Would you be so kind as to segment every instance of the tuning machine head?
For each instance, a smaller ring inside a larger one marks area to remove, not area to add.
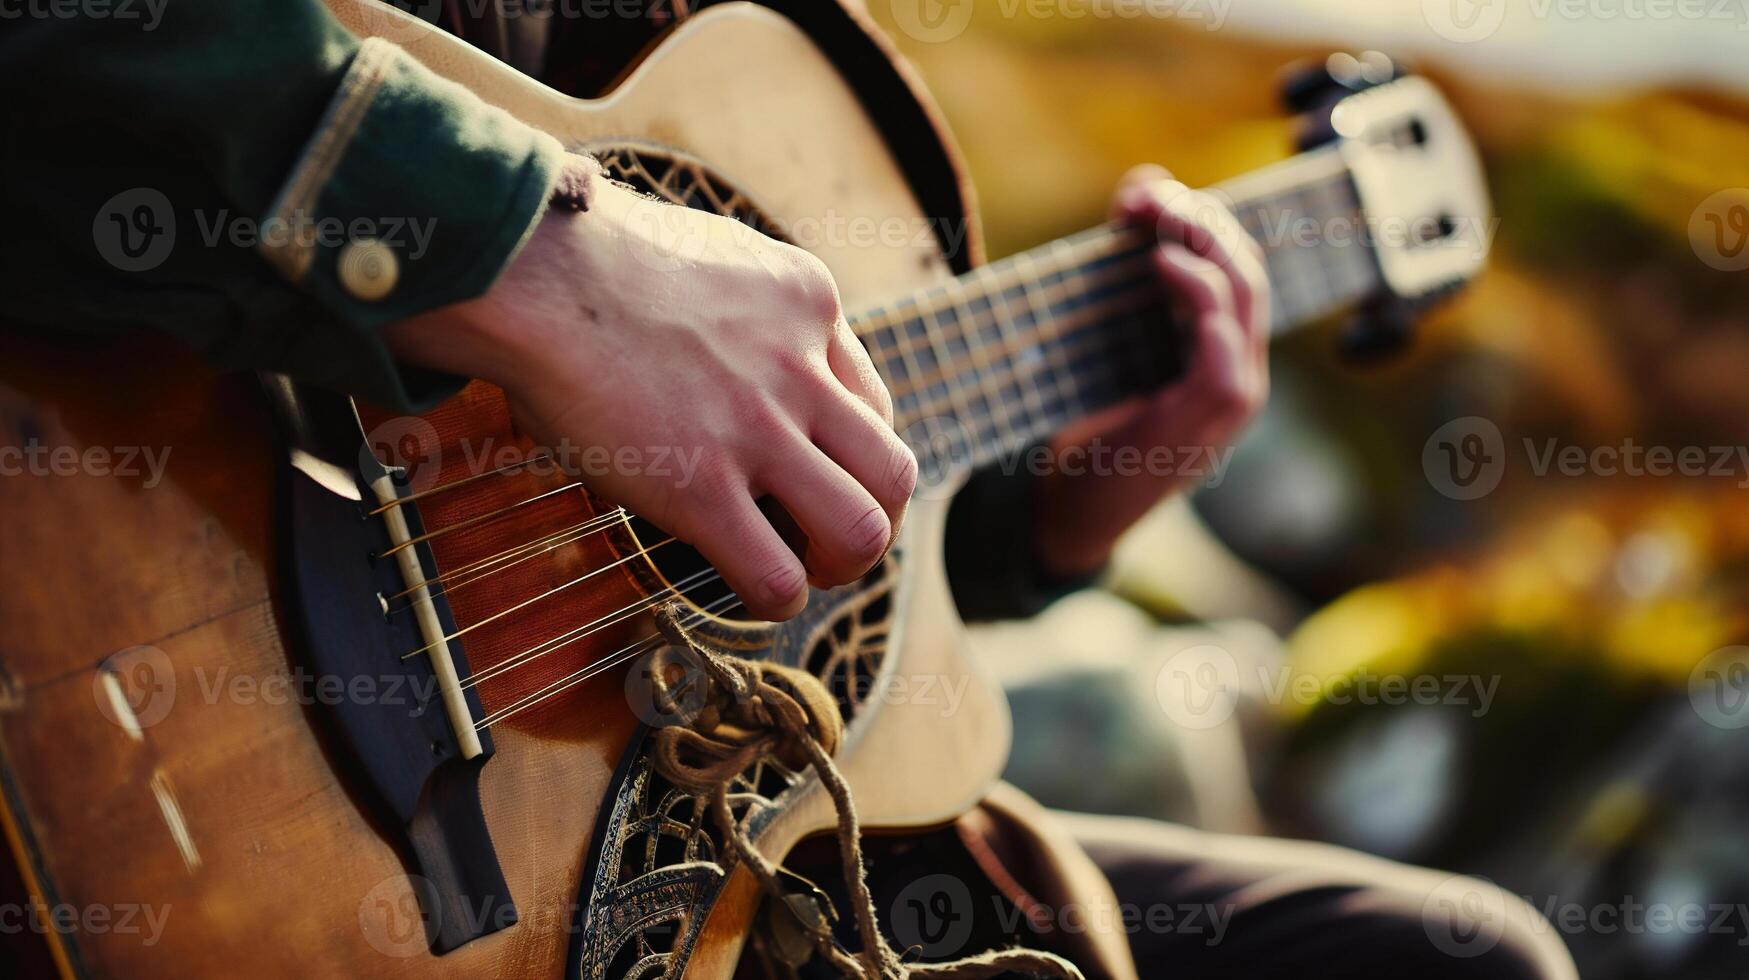
[[[1347,97],[1406,77],[1408,72],[1389,57],[1374,49],[1356,55],[1345,52],[1334,53],[1321,60],[1297,62],[1284,72],[1281,84],[1281,97],[1285,107],[1301,119],[1301,128],[1297,141],[1302,151],[1333,141],[1338,135],[1332,127],[1331,116],[1335,106]]]

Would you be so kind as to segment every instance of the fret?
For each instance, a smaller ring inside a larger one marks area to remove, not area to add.
[[[909,332],[905,325],[909,323],[909,318],[904,318],[894,325],[896,345],[902,362],[906,365],[908,375],[913,381],[912,387],[926,384],[926,379],[922,368],[915,356],[913,348],[909,340]],[[902,397],[910,398],[920,410],[925,394],[923,390],[917,389],[906,392]],[[895,418],[906,418],[910,413],[902,413],[898,397],[895,401]],[[901,424],[900,429],[902,434],[910,426]]]
[[[959,326],[958,335],[967,347],[974,375],[979,385],[982,398],[992,418],[995,440],[999,444],[1014,441],[1017,431],[1013,423],[1012,414],[1018,403],[1006,399],[998,377],[998,362],[992,355],[1001,349],[988,342],[965,300],[963,288],[957,281],[949,290],[951,308]]]
[[[987,412],[981,413],[974,407],[959,379],[963,376],[955,373],[951,366],[964,361],[964,352],[957,357],[949,347],[935,309],[925,307],[924,318],[930,340],[938,356],[948,397],[954,409],[954,417],[969,438],[975,464],[977,456],[977,447],[983,443],[982,429]]]
[[[1028,328],[1035,336],[1035,342],[1045,355],[1037,365],[1048,373],[1057,406],[1046,417],[1053,419],[1060,414],[1065,418],[1086,411],[1079,391],[1075,386],[1072,372],[1059,372],[1050,353],[1050,336],[1040,337],[1043,318],[1049,315],[1049,301],[1041,300],[1029,281],[1034,260],[1031,253],[1021,253],[1011,258],[1020,274],[1019,283],[1027,304],[1027,314],[1032,322]]]
[[[926,467],[980,465],[1026,446],[1077,417],[1158,386],[1176,366],[1179,332],[1169,325],[1148,254],[1153,244],[1140,232],[1107,224],[999,261],[852,322],[894,393],[896,420]],[[1218,186],[1244,229],[1263,246],[1266,268],[1276,295],[1272,331],[1298,324],[1369,295],[1380,286],[1380,274],[1360,220],[1361,208],[1341,154],[1321,149]],[[1333,230],[1351,235],[1347,243],[1329,241]]]
[[[988,294],[993,318],[1001,336],[1005,355],[1011,366],[1016,383],[1028,405],[1028,412],[1035,420],[1034,425],[1044,424],[1050,415],[1033,366],[1043,357],[1031,337],[1021,329],[1015,320],[1012,306],[1003,292]]]

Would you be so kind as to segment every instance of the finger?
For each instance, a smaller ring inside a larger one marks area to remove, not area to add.
[[[845,321],[841,319],[828,348],[828,364],[833,373],[845,387],[871,409],[887,428],[892,428],[894,415],[893,401],[885,382],[874,365],[866,349]]]
[[[1166,289],[1184,305],[1191,330],[1193,364],[1186,375],[1193,385],[1207,382],[1214,390],[1208,393],[1212,404],[1226,403],[1225,388],[1234,384],[1245,394],[1266,386],[1267,356],[1237,316],[1232,284],[1220,268],[1180,244],[1168,243],[1156,251],[1156,266]]]
[[[1262,328],[1260,313],[1264,312],[1261,294],[1267,290],[1267,276],[1260,248],[1223,204],[1211,195],[1186,190],[1160,202],[1161,208],[1154,220],[1154,226],[1161,241],[1182,243],[1195,254],[1216,264],[1229,278],[1235,299],[1237,318],[1249,336]]]
[[[1160,246],[1154,253],[1155,266],[1169,297],[1185,308],[1185,318],[1194,324],[1210,313],[1221,312],[1238,321],[1235,297],[1232,282],[1221,268],[1213,262],[1193,252],[1184,244],[1169,242]]]
[[[1225,204],[1209,193],[1192,190],[1173,180],[1128,185],[1120,190],[1115,209],[1120,220],[1153,228],[1160,242],[1176,241],[1185,245],[1195,253],[1220,265],[1231,279],[1237,306],[1237,316],[1249,336],[1258,337],[1268,329],[1268,279],[1262,251]]]
[[[1157,399],[1154,418],[1166,418],[1173,430],[1171,441],[1177,445],[1224,446],[1255,413],[1262,397],[1250,359],[1248,344],[1238,324],[1226,313],[1212,312],[1197,320],[1191,328],[1194,364],[1185,384],[1167,389]]]
[[[865,489],[884,509],[896,537],[917,482],[918,466],[914,454],[889,424],[876,417],[865,403],[851,399],[843,399],[828,407],[815,424],[812,439],[817,446]]]
[[[1112,219],[1125,220],[1131,217],[1129,199],[1138,189],[1173,181],[1172,175],[1166,168],[1154,163],[1143,163],[1130,168],[1119,181],[1112,209]]]
[[[802,563],[757,506],[745,481],[728,482],[704,496],[710,506],[672,530],[694,547],[709,561],[753,617],[776,621],[791,618],[804,607],[807,596],[807,573]]]
[[[792,516],[806,538],[802,561],[816,583],[826,586],[841,585],[860,577],[884,555],[892,541],[892,526],[886,511],[861,484],[815,445],[798,439],[797,451],[785,453],[759,483]]]

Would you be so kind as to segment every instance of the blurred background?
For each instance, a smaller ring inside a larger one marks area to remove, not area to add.
[[[1383,365],[1355,366],[1336,354],[1335,326],[1298,333],[1275,348],[1273,404],[1233,460],[1193,501],[1166,505],[1128,538],[1104,587],[1070,596],[1033,623],[981,627],[977,644],[1012,692],[1017,742],[1008,777],[1053,807],[1148,815],[1217,830],[1325,839],[1402,860],[1488,876],[1553,918],[1587,978],[1749,976],[1749,659],[1749,367],[1749,3],[1692,0],[871,0],[874,13],[938,97],[969,161],[994,257],[1101,221],[1110,189],[1130,164],[1157,160],[1193,186],[1211,183],[1292,153],[1291,125],[1278,106],[1278,70],[1295,59],[1379,48],[1435,80],[1480,143],[1499,221],[1489,269],[1466,292],[1423,322],[1411,348]],[[1498,486],[1476,499],[1452,499],[1429,469],[1435,433],[1454,420],[1497,427],[1506,458]],[[1657,476],[1628,461],[1655,448],[1705,458],[1705,474]],[[1535,464],[1552,447],[1587,460],[1570,472]]]

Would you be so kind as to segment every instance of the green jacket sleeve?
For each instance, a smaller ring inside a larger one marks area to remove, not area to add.
[[[0,317],[12,325],[54,331],[114,332],[145,327],[176,336],[224,367],[278,370],[403,409],[428,403],[452,390],[455,381],[397,366],[378,336],[384,323],[483,293],[539,220],[564,153],[558,142],[430,72],[392,43],[350,35],[317,0],[119,0],[100,18],[29,6],[0,29],[0,88],[7,92],[7,137],[0,140],[0,200],[10,234],[0,237]]]

